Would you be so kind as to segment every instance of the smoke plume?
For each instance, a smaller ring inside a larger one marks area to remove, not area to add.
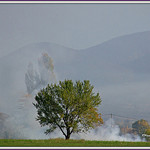
[[[31,93],[35,90],[39,90],[44,87],[48,84],[54,82],[56,82],[56,77],[54,71],[54,67],[52,58],[46,53],[43,53],[41,57],[38,60],[38,71],[34,69],[33,63],[30,62],[28,65],[27,71],[25,75],[25,82],[27,89],[28,94],[33,94]]]
[[[138,135],[130,134],[121,135],[120,133],[120,129],[118,125],[116,125],[113,119],[110,119],[106,121],[102,126],[97,128],[98,129],[92,130],[88,133],[84,134],[74,135],[73,138],[78,139],[78,138],[80,139],[91,140],[108,141],[130,141],[134,142],[139,141],[145,141],[145,139],[141,139]]]
[[[11,110],[11,112],[8,117],[7,117],[4,121],[0,115],[0,126],[1,124],[0,133],[1,133],[0,138],[11,139],[45,139],[50,138],[44,134],[45,128],[41,128],[40,124],[35,119],[37,115],[36,111],[32,103],[34,102],[34,98],[38,91],[43,88],[48,84],[55,82],[56,82],[56,77],[54,71],[54,67],[52,59],[47,53],[43,53],[39,58],[33,61],[28,62],[27,69],[25,75],[25,80],[24,84],[19,84],[21,88],[26,86],[26,92],[24,87],[24,91],[20,88],[21,89],[18,93],[15,90],[16,94],[15,96],[11,96],[11,99],[13,99],[13,104]],[[14,89],[15,89],[18,84],[15,84]],[[9,112],[9,109],[6,111]]]
[[[45,135],[44,132],[46,128],[41,128],[39,124],[35,119],[37,114],[35,109],[33,105],[32,104],[34,101],[34,97],[37,92],[42,88],[46,86],[49,82],[50,83],[56,82],[56,78],[54,70],[54,67],[52,59],[47,53],[44,53],[38,57],[40,58],[30,62],[26,65],[27,68],[25,72],[18,74],[18,72],[12,77],[11,73],[9,71],[11,71],[11,67],[4,69],[8,72],[4,72],[4,79],[6,75],[10,76],[10,80],[6,81],[12,83],[13,81],[17,81],[17,85],[16,83],[11,84],[9,94],[7,93],[9,92],[1,92],[1,97],[4,97],[3,95],[5,95],[5,101],[4,100],[0,103],[4,102],[6,106],[4,107],[8,109],[7,111],[9,112],[9,116],[3,123],[3,128],[1,132],[0,130],[1,135],[0,138],[4,138],[27,139],[43,139],[52,138],[63,137],[62,133],[58,130],[48,136]],[[70,138],[79,139],[91,140],[118,141],[145,141],[139,137],[140,136],[129,134],[121,135],[120,133],[120,129],[118,125],[116,125],[114,121],[110,119],[110,120],[106,121],[103,126],[96,128],[98,129],[92,130],[86,134],[75,134]],[[6,101],[10,103],[9,107],[12,109],[9,109],[7,103],[6,105]],[[6,86],[5,91],[8,91],[6,90],[7,88],[6,83],[3,84]],[[25,76],[23,76],[25,80],[22,80],[22,75],[22,74]],[[22,67],[20,64],[16,63],[15,65],[18,65]],[[21,78],[19,81],[17,78]],[[17,90],[15,89],[17,86]],[[21,82],[23,81],[24,83]],[[10,112],[8,111],[11,110]]]

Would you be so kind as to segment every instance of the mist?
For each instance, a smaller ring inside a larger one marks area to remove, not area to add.
[[[113,119],[109,119],[100,127],[96,127],[98,128],[89,131],[88,133],[84,134],[83,133],[75,136],[72,136],[77,139],[93,140],[102,141],[130,141],[134,142],[143,141],[144,143],[145,139],[141,139],[140,136],[132,134],[127,134],[121,135],[120,129],[118,125],[117,125]]]
[[[14,138],[37,139],[43,139],[60,137],[64,136],[57,130],[53,133],[47,136],[44,133],[46,127],[40,127],[39,123],[36,120],[37,113],[32,103],[35,102],[34,98],[38,91],[43,88],[48,84],[52,83],[56,83],[65,79],[78,80],[89,80],[101,97],[102,103],[98,111],[103,114],[113,113],[122,115],[128,117],[140,119],[149,119],[149,83],[150,83],[149,76],[149,52],[149,42],[141,41],[135,42],[139,37],[149,39],[150,35],[150,32],[144,32],[117,38],[94,47],[80,51],[64,47],[56,44],[44,42],[34,43],[21,48],[10,54],[0,59],[0,101],[1,105],[0,106],[1,112],[9,116],[2,123],[5,128],[2,131],[1,138]],[[110,140],[117,139],[115,140],[142,141],[138,136],[134,136],[129,134],[121,135],[119,126],[114,122],[113,130],[110,128],[109,123],[105,122],[103,126],[86,134],[72,135],[72,138],[83,139],[90,139],[91,137],[95,140]],[[142,56],[136,54],[143,51],[138,47],[145,45],[145,49]],[[118,57],[117,62],[115,58],[119,54],[123,60]],[[137,57],[132,60],[132,55]],[[117,43],[122,43],[118,47]],[[122,54],[121,49],[126,55]],[[129,52],[133,49],[132,53]],[[139,63],[141,65],[135,65]],[[124,47],[124,49],[120,48]],[[108,56],[108,52],[110,52]]]
[[[2,76],[5,74],[1,74],[1,87],[0,95],[1,105],[1,110],[2,114],[6,114],[9,116],[8,117],[0,123],[3,125],[3,130],[1,127],[1,134],[0,138],[12,139],[45,139],[50,138],[44,134],[45,130],[45,128],[40,126],[40,125],[36,120],[37,113],[35,108],[33,105],[35,95],[43,88],[47,86],[47,84],[53,83],[56,82],[56,76],[54,70],[54,66],[52,58],[45,52],[44,51],[37,54],[36,59],[31,56],[25,57],[25,61],[22,61],[19,65],[18,61],[14,60],[14,63],[11,67],[11,64],[7,64],[1,63],[2,67],[2,73],[6,73],[6,76]],[[8,61],[12,61],[12,59],[7,59]],[[16,67],[18,67],[21,69],[16,69]],[[5,72],[8,71],[8,73]],[[17,58],[16,56],[15,59]]]
[[[42,88],[51,83],[56,83],[65,79],[78,80],[90,80],[91,83],[100,94],[102,101],[99,111],[103,114],[108,114],[112,113],[135,118],[138,120],[142,118],[149,121],[150,111],[149,91],[150,87],[150,41],[150,4],[129,4],[124,4],[0,4],[0,70],[0,111],[7,118],[0,116],[0,138],[44,139],[50,138],[63,137],[63,135],[57,130],[53,133],[47,136],[44,133],[46,127],[42,128],[36,120],[37,112],[33,105],[35,95]],[[73,135],[72,138],[83,139],[104,140],[129,140],[134,141],[143,140],[138,137],[133,137],[133,135],[120,135],[120,130],[114,120],[108,120],[103,126],[91,131],[90,133],[77,135]],[[110,122],[115,125],[110,128]]]
[[[113,85],[109,85],[101,87],[98,88],[101,93],[102,99],[103,99],[102,104],[101,110],[103,114],[114,113],[120,115],[127,116],[125,117],[137,118],[137,120],[141,118],[145,118],[149,120],[149,101],[148,97],[149,93],[150,81],[148,80],[144,81],[132,82],[126,82],[122,84]],[[110,104],[110,100],[114,101]],[[118,109],[113,109],[113,108],[117,108]],[[119,106],[118,108],[116,107]]]

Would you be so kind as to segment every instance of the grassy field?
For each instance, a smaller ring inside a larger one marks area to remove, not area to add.
[[[0,139],[0,147],[150,147],[150,142],[128,142],[110,141],[95,141],[77,140],[69,140],[59,139],[41,140],[23,140],[5,139]]]

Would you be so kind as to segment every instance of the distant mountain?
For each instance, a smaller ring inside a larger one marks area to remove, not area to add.
[[[86,53],[88,55],[87,53],[91,53],[91,51],[93,52],[92,55],[93,56],[100,58],[104,60],[108,60],[114,63],[120,64],[125,63],[136,60],[141,57],[150,53],[149,47],[150,45],[149,38],[150,40],[150,31],[148,31],[146,32],[134,33],[134,34],[118,37],[108,41],[96,46],[86,49]],[[99,54],[98,56],[96,55]]]
[[[127,35],[116,38],[113,39],[96,46],[80,51],[80,58],[78,63],[84,68],[84,77],[93,77],[93,82],[98,83],[99,85],[108,83],[109,84],[113,82],[114,83],[120,83],[130,81],[128,82],[135,80],[137,77],[137,80],[143,80],[141,74],[145,76],[150,73],[150,65],[148,65],[150,61],[150,32],[148,31],[149,32],[134,33],[136,34]]]
[[[25,82],[25,75],[27,71],[29,63],[33,63],[33,67],[38,73],[38,61],[42,54],[43,53],[47,53],[53,60],[54,70],[56,77],[57,81],[66,79],[79,80],[83,80],[88,79],[95,87],[96,91],[100,92],[102,99],[102,105],[100,108],[103,114],[107,113],[113,113],[120,114],[124,116],[140,118],[149,119],[150,113],[149,107],[150,107],[149,95],[150,83],[150,32],[148,31],[146,32],[136,33],[115,38],[99,45],[82,50],[76,50],[51,43],[44,42],[31,44],[19,49],[12,53],[0,59],[0,106],[1,112],[11,115],[17,107],[18,100],[22,97],[27,94],[27,90]]]

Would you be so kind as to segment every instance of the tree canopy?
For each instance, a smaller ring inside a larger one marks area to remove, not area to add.
[[[135,122],[132,124],[132,128],[136,131],[135,132],[141,136],[142,136],[142,134],[146,133],[146,130],[150,128],[150,126],[148,122],[146,120],[142,119],[140,120],[139,120]]]
[[[97,107],[101,104],[101,99],[99,93],[94,94],[93,89],[94,88],[87,79],[82,82],[77,80],[74,84],[72,80],[66,80],[62,82],[61,81],[57,84],[52,84],[43,89],[36,95],[35,99],[36,103],[33,103],[37,110],[37,120],[41,125],[42,126],[48,126],[48,128],[45,133],[48,134],[52,132],[57,128],[59,128],[61,132],[62,132],[66,139],[69,139],[72,133],[75,133],[86,132],[90,129],[97,127],[95,126],[100,126],[103,122],[103,121]]]

